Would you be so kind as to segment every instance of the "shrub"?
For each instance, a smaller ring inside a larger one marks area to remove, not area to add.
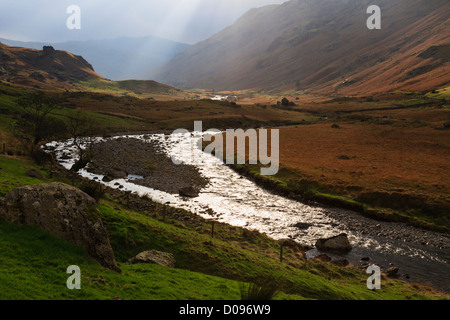
[[[242,283],[240,287],[241,299],[242,300],[256,301],[261,300],[272,300],[277,291],[279,286],[277,280],[271,277],[258,276],[252,281],[248,283]]]

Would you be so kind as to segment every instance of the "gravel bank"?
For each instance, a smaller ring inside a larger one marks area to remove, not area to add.
[[[198,169],[193,166],[183,164],[179,165],[175,165],[172,161],[161,149],[157,142],[144,142],[140,140],[132,138],[120,138],[98,143],[92,146],[92,159],[88,171],[97,174],[106,175],[112,171],[118,172],[124,172],[128,175],[142,176],[143,178],[133,181],[134,183],[173,194],[178,194],[180,189],[187,188],[192,188],[198,191],[205,187],[209,181],[201,175]]]

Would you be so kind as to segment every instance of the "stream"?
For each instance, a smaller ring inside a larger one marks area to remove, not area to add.
[[[335,259],[346,259],[356,266],[365,267],[366,263],[379,265],[383,271],[394,265],[400,269],[400,279],[417,283],[428,284],[439,290],[450,293],[450,241],[447,235],[415,228],[399,223],[382,222],[369,219],[351,211],[321,206],[311,206],[273,194],[233,171],[220,160],[196,148],[196,139],[190,134],[167,135],[161,134],[146,134],[148,135],[121,136],[159,143],[164,152],[169,156],[196,166],[202,175],[209,180],[208,186],[202,189],[198,198],[186,198],[135,184],[133,181],[142,177],[129,175],[127,179],[120,179],[102,183],[112,188],[130,191],[150,198],[156,202],[191,211],[207,219],[212,219],[232,225],[260,231],[277,240],[289,238],[312,247],[318,239],[331,237],[345,232],[354,248],[351,252],[344,254],[326,254]],[[66,141],[54,141],[43,147],[54,152],[59,163],[69,170],[78,158],[78,152],[71,139]],[[104,176],[93,174],[84,169],[78,174],[93,180],[101,181]],[[321,254],[316,248],[307,252],[307,258]],[[104,138],[94,138],[95,142],[102,142]],[[370,258],[369,262],[360,260],[365,257]],[[192,154],[201,161],[193,161]]]

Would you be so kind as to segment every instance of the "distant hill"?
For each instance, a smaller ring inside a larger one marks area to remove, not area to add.
[[[46,47],[42,50],[29,49],[7,46],[0,43],[0,80],[19,85],[43,88],[66,88],[80,81],[87,81],[95,79],[102,79],[102,77],[94,71],[92,65],[82,57],[65,51],[59,51],[50,46]]]
[[[450,21],[448,17],[450,2],[446,0],[379,0],[375,2],[370,0],[293,0],[280,5],[272,5],[249,11],[232,25],[208,39],[188,48],[165,65],[154,78],[158,81],[185,88],[204,88],[222,90],[235,90],[253,88],[297,90],[311,90],[319,93],[355,95],[398,90],[415,91],[427,90],[449,85],[450,31]],[[368,5],[378,4],[382,11],[382,30],[368,30],[366,23],[369,16],[366,12]]]
[[[151,70],[161,66],[172,58],[177,54],[187,48],[189,45],[168,40],[152,36],[139,38],[131,38],[125,37],[112,39],[57,43],[23,42],[5,39],[0,38],[0,42],[7,45],[35,49],[42,49],[42,47],[48,45],[52,46],[57,50],[63,50],[82,56],[92,64],[96,72],[109,79],[116,80],[139,79],[145,79],[146,74],[141,74],[145,71]]]
[[[16,47],[11,47],[0,43],[0,81],[15,86],[20,86],[30,88],[53,90],[57,89],[62,90],[70,89],[90,91],[117,95],[132,94],[145,98],[153,97],[165,100],[168,97],[172,99],[185,97],[185,92],[177,88],[149,80],[135,80],[113,81],[104,78],[95,72],[91,64],[82,57],[78,56],[66,51],[56,50],[50,46],[46,46],[41,50]]]

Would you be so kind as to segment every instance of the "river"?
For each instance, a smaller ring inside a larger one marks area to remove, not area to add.
[[[201,174],[209,180],[208,186],[201,191],[199,197],[191,199],[134,184],[132,180],[141,178],[136,176],[101,183],[114,188],[118,188],[117,182],[126,190],[148,197],[157,202],[188,210],[206,218],[262,232],[275,239],[291,238],[300,243],[313,246],[317,239],[330,237],[343,233],[347,234],[353,247],[352,251],[343,255],[327,254],[334,259],[346,259],[356,266],[362,266],[362,257],[370,257],[369,263],[378,265],[385,270],[393,265],[400,269],[400,278],[417,283],[429,284],[437,289],[450,293],[450,244],[448,235],[417,229],[403,224],[374,221],[351,211],[320,206],[311,206],[273,194],[233,171],[218,159],[195,148],[195,138],[189,134],[168,135],[158,134],[145,135],[125,136],[146,141],[158,142],[167,155],[199,168]],[[73,139],[68,141],[52,142],[46,145],[52,149],[61,165],[69,170],[78,158],[77,150],[73,145]],[[78,174],[93,180],[101,181],[103,176],[90,173],[83,169]],[[314,249],[306,253],[308,258],[320,254]],[[201,161],[192,161],[192,154]],[[95,138],[97,143],[103,138]]]

